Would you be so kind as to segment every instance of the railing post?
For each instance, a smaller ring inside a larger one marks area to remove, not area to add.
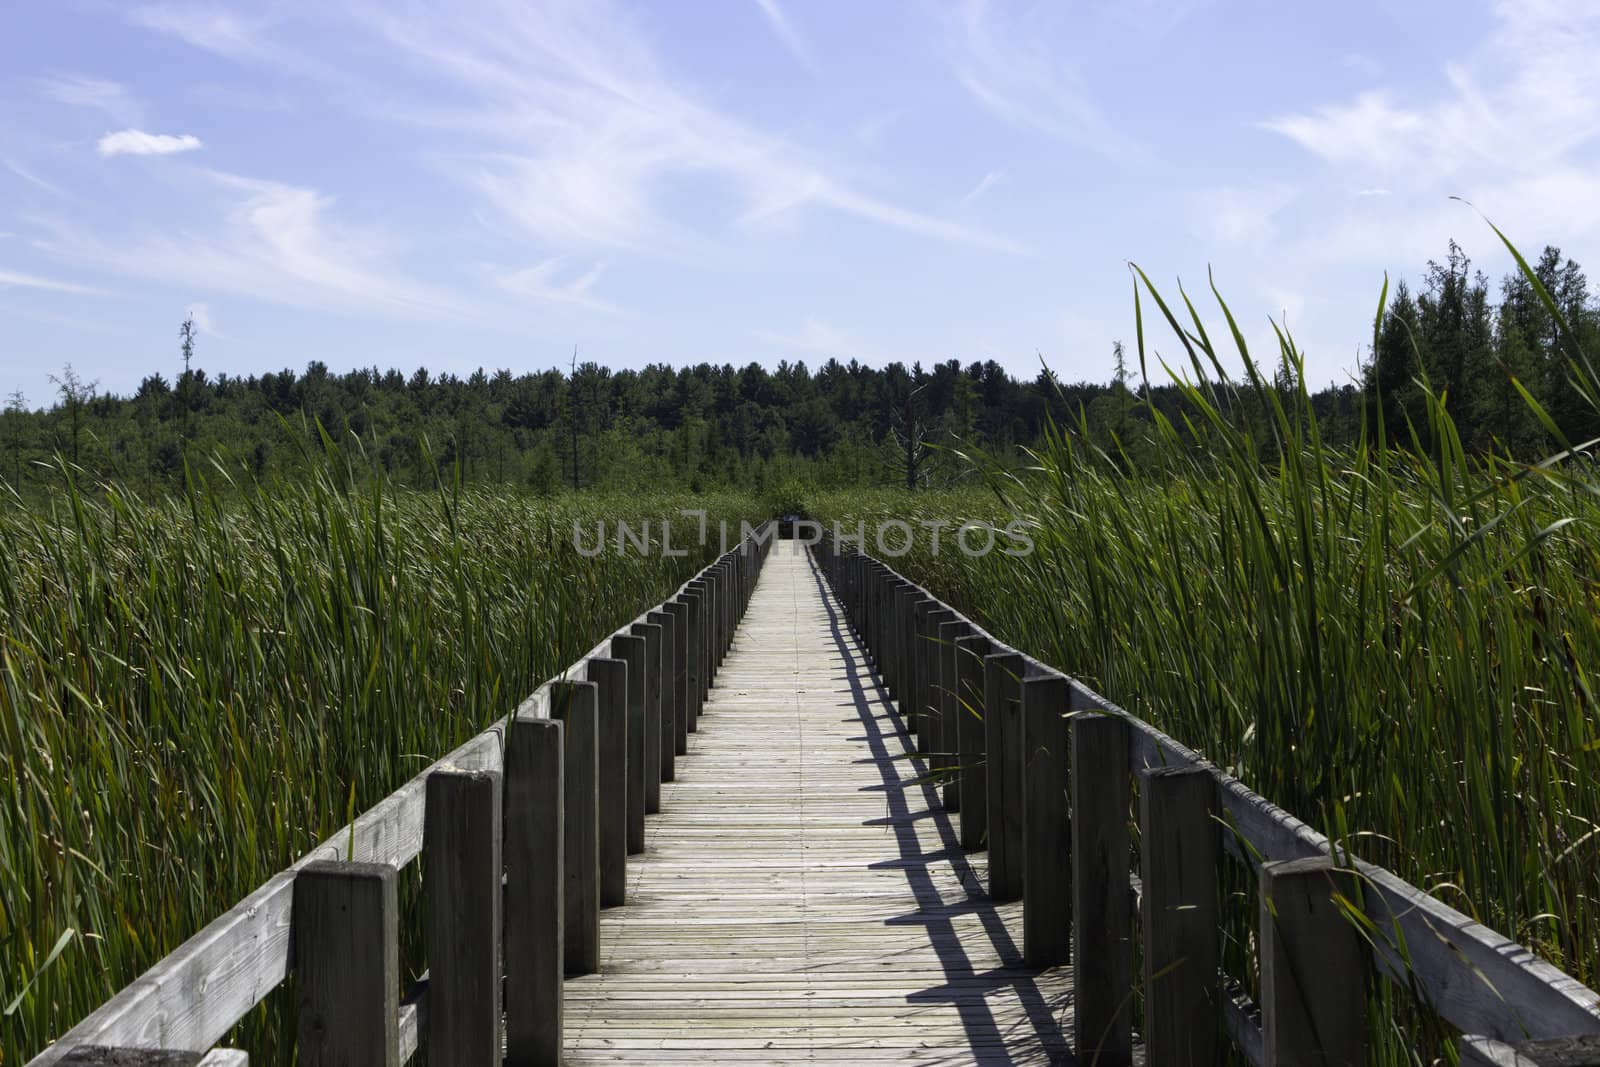
[[[1329,856],[1264,863],[1259,870],[1260,914],[1258,937],[1261,974],[1263,1046],[1267,1067],[1363,1067],[1367,1061],[1366,956],[1358,929],[1341,909],[1338,896],[1356,905],[1358,889],[1354,870],[1336,867]]]
[[[926,767],[929,772],[938,772],[945,766],[943,741],[942,702],[939,692],[942,678],[940,664],[942,649],[937,640],[941,625],[955,620],[955,613],[931,598],[924,602],[928,609],[919,615],[917,662],[918,680],[919,750],[927,755]],[[937,787],[934,792],[934,803],[940,801]]]
[[[1070,683],[1059,676],[1028,678],[1021,683],[1026,769],[1024,812],[1024,850],[1023,955],[1026,966],[1043,967],[1071,962],[1071,832],[1067,793],[1068,781],[1069,739],[1066,715],[1070,699]]]
[[[959,824],[959,843],[964,850],[976,850],[984,847],[988,831],[988,799],[987,766],[985,754],[984,673],[983,657],[989,653],[990,643],[985,637],[971,636],[957,639],[955,652],[957,737],[961,800]]]
[[[626,811],[625,830],[626,854],[633,855],[644,852],[647,781],[656,775],[659,760],[651,761],[648,754],[647,719],[646,708],[649,688],[655,673],[649,668],[646,637],[630,634],[615,636],[612,641],[612,656],[626,664],[627,695],[626,714]]]
[[[501,1023],[502,795],[502,776],[493,770],[459,771],[440,769],[427,778],[424,818],[425,902],[427,913],[428,1009],[427,1036],[430,1064],[464,1067],[498,1065],[501,1053]]]
[[[690,609],[688,603],[680,598],[663,605],[664,610],[671,615],[673,624],[671,691],[672,721],[670,730],[663,733],[663,781],[672,781],[675,775],[675,758],[667,758],[668,750],[676,757],[687,753],[687,728],[691,698],[689,693],[690,649]],[[668,729],[664,718],[664,730]]]
[[[588,661],[586,670],[588,681],[598,684],[598,792],[600,904],[603,908],[625,904],[629,792],[627,719],[629,682],[626,663],[622,660],[597,657]]]
[[[1145,1045],[1148,1062],[1187,1067],[1206,1067],[1218,1063],[1223,1011],[1219,973],[1220,941],[1217,899],[1218,828],[1216,822],[1216,784],[1211,772],[1200,767],[1146,769],[1140,776],[1143,980],[1145,991]]]
[[[567,976],[579,976],[599,971],[600,841],[598,776],[599,772],[598,690],[594,682],[560,682],[551,684],[551,715],[564,723],[564,815],[563,840],[564,969]]]
[[[297,1044],[300,1062],[307,1065],[399,1067],[399,954],[396,868],[386,864],[317,861],[299,869],[294,882],[291,931],[298,1019]]]
[[[1123,1067],[1131,1063],[1132,967],[1132,919],[1130,899],[1130,846],[1128,826],[1131,800],[1128,723],[1120,717],[1081,712],[1070,719],[1072,775],[1071,784],[1073,918],[1074,1047],[1080,1060],[1106,1067]]]
[[[962,621],[947,621],[938,625],[936,654],[938,669],[935,676],[937,680],[938,738],[937,748],[941,754],[935,761],[944,778],[941,801],[946,811],[959,812],[961,804],[961,775],[959,699],[957,688],[957,641],[971,632],[970,625]]]
[[[926,757],[935,747],[928,711],[928,666],[931,643],[927,639],[929,617],[938,606],[934,600],[919,594],[912,604],[910,619],[910,643],[908,652],[909,674],[907,717],[914,723],[914,731],[917,738],[916,751]]]
[[[914,735],[917,731],[914,665],[916,606],[922,595],[903,581],[897,584],[895,592],[895,615],[893,640],[895,645],[894,657],[897,679],[896,695],[900,716],[905,729]]]
[[[689,699],[685,721],[685,733],[697,733],[699,715],[704,693],[704,634],[705,602],[703,588],[696,582],[690,582],[680,596],[688,609],[688,662],[686,682]],[[679,749],[679,755],[684,754],[687,749]]]
[[[984,698],[988,783],[989,896],[997,902],[1014,900],[1023,895],[1024,819],[1023,794],[1023,736],[1020,701],[1023,660],[1019,653],[990,654],[984,658]]]
[[[507,1067],[555,1067],[560,1061],[563,1039],[564,913],[564,726],[560,720],[513,718],[508,727],[505,757],[504,854],[506,873],[504,937]]]
[[[673,741],[671,732],[672,714],[671,708],[673,668],[672,661],[672,639],[673,621],[671,615],[663,611],[651,611],[646,616],[647,622],[632,626],[633,633],[646,639],[645,770],[645,815],[660,812],[661,783],[671,778],[669,771]]]

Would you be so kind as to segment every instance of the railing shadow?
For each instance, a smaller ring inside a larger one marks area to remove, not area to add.
[[[850,686],[851,707],[864,728],[863,738],[883,781],[867,789],[882,792],[889,814],[866,824],[893,830],[898,856],[871,864],[872,868],[903,870],[918,910],[886,920],[889,925],[924,928],[944,972],[946,982],[908,995],[911,1004],[950,1004],[956,1008],[972,1052],[969,1062],[985,1065],[1032,1063],[1075,1064],[1057,1017],[1068,1005],[1063,994],[1054,1005],[1035,980],[1041,972],[1024,967],[1018,945],[983,889],[980,877],[962,848],[949,816],[937,803],[935,788],[918,777],[927,770],[924,760],[909,758],[915,747],[843,621],[832,593],[814,557],[806,554],[829,621],[831,635],[846,670],[840,679]],[[1001,962],[1000,968],[976,970],[954,921],[975,915]],[[1012,991],[1023,1009],[1023,1022],[1002,1029],[986,998],[1003,991]],[[956,876],[964,899],[947,903],[934,869],[947,866]],[[918,825],[934,827],[939,839],[939,848],[924,852]]]

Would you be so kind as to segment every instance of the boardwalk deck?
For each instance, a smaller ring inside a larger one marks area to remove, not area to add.
[[[651,820],[644,854],[630,860],[627,905],[602,913],[602,972],[566,982],[568,1064],[721,1060],[778,1064],[895,1061],[924,1064],[1071,1062],[1064,1033],[1070,1025],[1070,969],[1029,970],[1022,967],[1020,904],[994,905],[984,894],[983,854],[963,854],[951,820],[922,785],[906,784],[923,766],[903,757],[915,747],[901,730],[820,576],[795,541],[775,544],[675,781],[662,785],[662,813]]]

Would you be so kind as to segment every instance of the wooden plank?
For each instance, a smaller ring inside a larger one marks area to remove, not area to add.
[[[1027,679],[1022,683],[1022,710],[1025,753],[1023,895],[1024,959],[1029,966],[1043,967],[1071,962],[1071,872],[1072,849],[1068,794],[1070,748],[1066,716],[1070,689],[1061,678],[1043,677]]]
[[[1133,940],[1130,882],[1131,854],[1128,828],[1131,800],[1127,723],[1119,717],[1079,712],[1070,719],[1071,772],[1074,1010],[1074,1045],[1081,1059],[1106,1067],[1122,1067],[1132,1062]]]
[[[1020,706],[1023,659],[1012,652],[987,655],[984,660],[984,695],[988,776],[988,886],[990,897],[1001,901],[1019,899],[1023,894],[1024,870],[1023,732]]]
[[[599,739],[598,690],[594,682],[564,682],[552,687],[552,716],[564,724],[563,778],[563,894],[564,926],[563,941],[565,973],[570,976],[594,973],[600,966],[599,918],[600,902]]]
[[[598,749],[598,829],[600,905],[604,907],[620,906],[625,902],[628,819],[627,719],[629,686],[626,663],[619,659],[597,658],[587,662],[587,679],[598,686],[597,713]]]
[[[937,766],[942,776],[941,802],[946,811],[959,812],[961,801],[960,747],[957,681],[957,641],[970,633],[970,626],[962,620],[939,623],[937,631],[937,647],[935,651],[937,687],[935,701],[938,712],[940,742],[938,746],[941,753]]]
[[[565,911],[564,906],[564,725],[557,719],[516,719],[507,738],[504,824],[506,881],[504,924],[506,1059],[507,1067],[553,1067],[560,1062],[563,1036]]]
[[[1020,957],[1020,905],[993,903],[982,892],[983,858],[962,852],[951,817],[929,803],[905,758],[908,742],[847,628],[836,624],[838,607],[820,597],[815,573],[791,541],[772,549],[706,707],[716,725],[695,737],[693,773],[663,786],[663,813],[648,824],[646,853],[631,869],[628,908],[605,912],[603,972],[567,982],[568,1063],[708,1061],[858,1063],[875,1061],[1047,1063],[1066,1059],[1069,1044],[1061,1029],[1071,988],[1069,969],[1026,970]]]
[[[1360,897],[1354,870],[1337,868],[1329,858],[1266,862],[1259,872],[1260,898],[1259,941],[1264,1058],[1268,1067],[1364,1067],[1368,1056],[1366,974],[1368,967],[1361,934],[1351,917],[1341,912],[1339,897],[1353,902]]]
[[[645,637],[630,635],[615,636],[612,642],[612,656],[626,664],[626,741],[625,764],[626,799],[625,832],[626,854],[633,855],[643,852],[646,808],[646,780],[658,774],[659,752],[648,753],[647,712],[648,690],[655,672],[651,670]]]
[[[985,749],[984,674],[983,659],[992,647],[986,637],[966,636],[957,640],[955,657],[956,683],[957,754],[961,804],[959,824],[959,837],[962,848],[973,852],[986,846],[988,832],[988,767]]]
[[[502,890],[502,778],[498,771],[461,772],[441,769],[429,777],[427,793],[424,900],[427,915],[428,1005],[429,1062],[444,1067],[487,1067],[498,1063],[501,1052],[501,971],[500,967]]]
[[[397,871],[387,864],[319,861],[303,868],[295,879],[293,939],[298,1060],[309,1067],[360,1067],[399,1067],[398,1031],[399,977]]]
[[[1207,772],[1190,767],[1147,770],[1140,777],[1142,945],[1146,1049],[1151,1062],[1182,1067],[1206,1067],[1221,1062],[1221,1039],[1224,1010],[1219,971],[1220,939],[1217,899],[1218,830],[1215,821],[1215,782]]]
[[[692,701],[690,690],[690,608],[687,602],[682,600],[665,603],[664,610],[672,616],[674,625],[673,644],[673,744],[669,747],[673,758],[668,758],[668,745],[663,748],[663,782],[673,780],[675,772],[675,757],[685,755],[687,751],[688,723]]]

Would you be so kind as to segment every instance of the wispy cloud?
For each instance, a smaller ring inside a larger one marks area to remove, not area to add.
[[[1005,180],[1006,174],[1004,170],[991,170],[982,177],[975,186],[960,199],[961,206],[968,206],[983,196],[996,186]]]
[[[754,331],[753,335],[756,339],[790,349],[848,360],[855,359],[864,362],[872,361],[875,357],[861,342],[814,316],[807,316],[799,332],[787,333],[765,330]]]
[[[199,332],[205,335],[219,339],[226,339],[224,334],[216,327],[209,304],[202,302],[197,302],[189,304],[186,311],[187,316],[192,319]]]
[[[67,193],[57,185],[38,176],[28,169],[11,159],[0,160],[0,164],[24,181],[38,188],[57,196],[68,197]]]
[[[220,208],[220,217],[208,225],[202,220],[173,231],[127,235],[102,235],[68,223],[43,220],[48,233],[34,244],[63,262],[146,281],[159,281],[193,290],[234,293],[297,306],[344,312],[359,312],[414,319],[471,318],[469,308],[455,296],[414,279],[398,265],[396,243],[382,231],[347,223],[334,216],[335,199],[316,190],[218,172],[204,172],[202,179]]]
[[[152,134],[136,129],[128,129],[104,135],[97,143],[97,151],[103,158],[126,154],[133,155],[166,155],[199,150],[202,146],[201,140],[193,135]]]
[[[817,65],[806,43],[790,22],[777,0],[755,0],[771,27],[774,33],[794,58],[811,73],[817,73]]]
[[[1186,197],[1190,227],[1205,240],[1228,245],[1264,245],[1277,234],[1275,217],[1298,198],[1297,190],[1287,183],[1263,182],[1219,187],[1193,192]]]
[[[14,287],[34,289],[82,295],[105,295],[103,290],[83,285],[0,268],[0,289]]]
[[[568,261],[563,257],[553,257],[527,268],[495,275],[494,281],[502,290],[515,296],[576,306],[608,313],[619,312],[618,307],[591,295],[591,291],[606,269],[606,262],[596,262],[586,271],[573,278],[567,269]]]
[[[1139,143],[1116,127],[1096,103],[1089,88],[1063,57],[1048,35],[1036,27],[1017,23],[1040,16],[1040,8],[1019,17],[993,8],[987,0],[966,0],[952,12],[949,22],[955,72],[962,85],[985,108],[1009,124],[1055,137],[1109,158],[1125,162],[1143,159],[1148,153]]]
[[[450,168],[528,236],[555,252],[585,254],[608,248],[685,258],[714,256],[724,235],[711,227],[691,227],[673,200],[688,182],[719,205],[728,204],[733,226],[818,207],[936,240],[999,249],[1014,249],[1014,243],[867,191],[846,176],[844,166],[705,103],[693,89],[665,72],[651,44],[622,11],[605,3],[552,6],[470,6],[467,13],[391,7],[366,9],[367,25],[407,59],[471,94],[470,104],[460,109],[395,108],[394,120],[425,124],[480,143],[482,150],[451,161]]]
[[[33,86],[40,96],[58,103],[101,111],[120,123],[135,125],[142,121],[144,107],[122,84],[112,81],[79,75],[61,75],[34,79]]]
[[[136,7],[127,14],[131,22],[145,28],[172,35],[195,47],[237,60],[255,60],[268,58],[271,52],[261,41],[261,32],[267,23],[259,20],[249,20],[215,6],[194,4],[155,4]]]

